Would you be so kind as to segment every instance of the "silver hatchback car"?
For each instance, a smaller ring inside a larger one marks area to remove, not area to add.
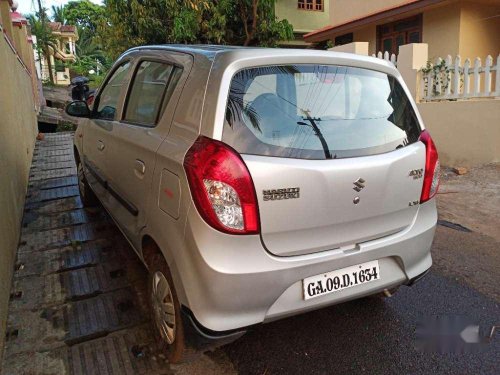
[[[97,94],[91,110],[85,102],[73,102],[66,107],[69,115],[84,117],[75,134],[75,148],[81,196],[85,206],[101,202],[150,271],[149,289],[151,308],[159,339],[166,344],[171,362],[179,361],[189,346],[202,347],[213,341],[227,342],[241,336],[250,326],[365,296],[391,292],[400,285],[410,285],[423,276],[432,264],[430,251],[437,219],[435,197],[439,182],[439,163],[436,148],[398,71],[389,63],[375,58],[327,51],[174,45],[141,47],[129,50],[119,58]]]

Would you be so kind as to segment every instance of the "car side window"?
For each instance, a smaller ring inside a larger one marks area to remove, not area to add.
[[[165,108],[180,77],[183,70],[171,64],[149,61],[142,61],[139,66],[135,74],[128,98],[124,119],[125,121],[147,126],[154,126],[157,122]]]
[[[116,119],[117,113],[117,107],[121,89],[131,65],[130,62],[126,62],[117,68],[102,90],[99,96],[97,106],[94,113],[94,118],[112,121]]]

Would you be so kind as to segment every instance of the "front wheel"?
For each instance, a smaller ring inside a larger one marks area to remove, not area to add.
[[[161,255],[155,255],[150,264],[149,284],[149,293],[152,318],[157,339],[161,347],[166,351],[167,357],[170,363],[178,363],[182,361],[185,353],[186,348],[180,306],[174,286],[171,274],[167,264]]]

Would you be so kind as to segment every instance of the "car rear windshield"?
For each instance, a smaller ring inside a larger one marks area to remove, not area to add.
[[[417,141],[421,131],[416,115],[402,87],[395,78],[384,73],[361,68],[329,65],[284,65],[251,68],[239,71],[232,79],[226,112],[223,136],[223,141],[236,149],[239,153],[291,158],[312,159],[330,159],[373,155],[392,151]]]

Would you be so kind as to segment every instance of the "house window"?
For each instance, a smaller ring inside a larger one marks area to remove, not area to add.
[[[298,9],[313,11],[324,11],[323,6],[324,0],[298,0]]]
[[[397,54],[398,52],[399,46],[410,43],[422,43],[422,14],[412,17],[377,26],[377,50],[379,51]]]
[[[335,37],[334,41],[334,45],[337,46],[346,44],[354,42],[353,41],[353,33],[347,33],[349,34],[345,34]]]

